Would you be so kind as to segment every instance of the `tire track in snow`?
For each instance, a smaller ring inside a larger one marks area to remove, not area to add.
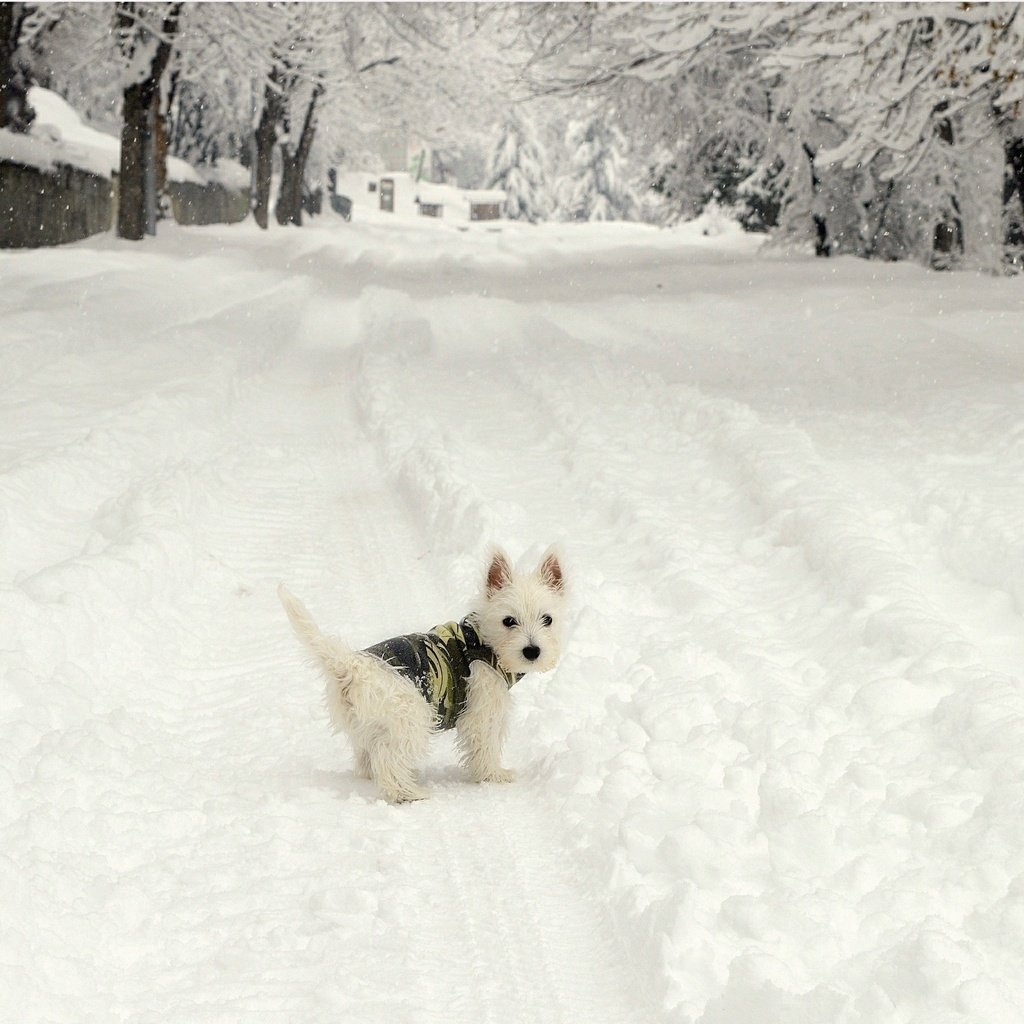
[[[510,1006],[516,1007],[516,1019],[524,1024],[585,1020],[643,1024],[652,1019],[642,1000],[632,997],[617,960],[622,955],[596,903],[580,898],[578,882],[564,856],[558,857],[559,840],[542,810],[543,802],[531,787],[489,789],[472,798],[476,813],[439,834],[446,861],[457,879],[474,881],[468,886],[454,885],[462,944],[477,953],[474,984],[485,1002],[483,1019],[499,1024],[507,1020]],[[486,905],[479,901],[486,892]]]
[[[709,467],[743,493],[761,517],[771,544],[795,548],[803,555],[803,570],[827,603],[838,598],[848,611],[852,626],[834,654],[822,649],[812,677],[820,683],[851,673],[841,662],[853,652],[859,675],[832,694],[816,685],[806,696],[848,719],[842,731],[864,727],[864,744],[856,744],[844,778],[829,770],[824,759],[781,780],[769,765],[758,791],[761,824],[780,813],[782,822],[821,807],[847,787],[860,758],[872,765],[882,749],[891,760],[886,766],[891,789],[906,793],[906,805],[898,810],[914,828],[927,828],[927,841],[915,836],[916,851],[894,872],[874,879],[875,891],[855,886],[851,894],[862,904],[914,884],[921,873],[933,876],[935,887],[972,859],[971,846],[996,839],[984,820],[971,821],[973,811],[987,799],[989,784],[980,780],[975,769],[979,759],[993,766],[1015,760],[1024,769],[1019,746],[1024,722],[1005,732],[1005,709],[1012,706],[1013,681],[986,667],[982,652],[968,643],[961,629],[920,592],[917,572],[872,526],[861,511],[858,498],[836,478],[799,429],[767,426],[746,406],[705,396],[693,388],[660,388],[647,380],[642,385],[654,410],[682,409],[683,419],[665,418],[664,433],[703,435],[719,458]],[[955,911],[942,897],[930,902],[938,932],[951,942],[973,926],[1002,893],[1007,877],[1003,872],[981,882]],[[1005,828],[997,841],[1009,848],[1019,847],[1019,828]],[[773,629],[796,640],[791,623],[777,617]],[[829,740],[817,751],[812,728],[804,741],[816,754],[825,754]],[[761,557],[755,545],[737,546],[737,555]],[[826,633],[832,643],[845,632],[833,621]],[[560,396],[548,392],[548,410],[557,414]],[[623,387],[631,376],[616,368],[616,386]],[[643,522],[646,511],[634,505],[634,514]],[[842,955],[857,956],[856,945]],[[884,811],[893,818],[892,800]],[[741,649],[746,638],[736,633]]]
[[[901,442],[883,463],[837,451],[831,432],[816,426],[832,456],[860,486],[860,504],[916,571],[915,584],[928,595],[945,620],[956,623],[993,669],[1021,679],[1024,651],[1024,512],[1020,497],[1020,481],[1024,475],[1024,451],[1012,396],[1003,407],[979,410],[965,407],[957,395],[917,421],[880,415],[862,428],[868,444],[882,448],[892,436]]]
[[[5,845],[18,859],[0,858],[3,889],[17,900],[5,924],[13,980],[0,997],[0,1018],[50,1018],[65,1000],[74,1000],[77,1021],[208,1019],[335,1019],[322,994],[338,991],[348,936],[375,928],[371,912],[324,909],[320,894],[324,885],[352,894],[355,903],[388,878],[363,871],[353,888],[344,861],[324,879],[324,848],[353,846],[333,833],[337,798],[333,782],[315,774],[340,754],[318,711],[318,689],[310,677],[305,688],[294,645],[272,590],[279,578],[304,576],[312,600],[337,583],[338,552],[366,540],[371,563],[382,546],[404,556],[403,536],[371,521],[348,480],[373,481],[373,457],[364,447],[346,454],[337,430],[359,434],[354,424],[331,414],[324,395],[307,417],[301,411],[310,387],[255,378],[223,397],[211,393],[208,364],[183,365],[181,383],[203,414],[195,423],[188,403],[166,405],[133,399],[104,426],[106,451],[126,440],[132,459],[107,475],[88,474],[82,541],[73,538],[59,565],[43,564],[20,588],[0,589],[0,600],[33,639],[15,650],[17,688],[5,689],[4,714],[21,714],[0,770]],[[148,444],[169,438],[188,450],[186,458],[150,465]],[[89,446],[57,453],[77,474]],[[278,374],[242,353],[244,373]],[[350,559],[345,567],[358,580],[373,568]],[[369,795],[340,793],[372,807]],[[27,691],[46,689],[51,706]],[[234,380],[230,356],[219,365]]]
[[[747,408],[677,387],[654,395],[650,407],[665,410],[677,404],[690,411],[692,423],[665,425],[704,434],[722,460],[716,471],[731,479],[761,513],[772,543],[797,547],[825,599],[838,597],[849,610],[855,631],[847,639],[867,646],[870,658],[857,657],[864,675],[834,702],[824,690],[825,704],[841,709],[855,722],[863,722],[869,733],[885,734],[884,720],[905,720],[900,740],[888,750],[891,785],[907,792],[906,817],[939,835],[929,842],[915,841],[919,852],[890,877],[877,879],[877,893],[898,889],[921,872],[934,874],[937,885],[970,858],[970,845],[992,832],[980,821],[962,842],[963,825],[987,794],[973,769],[980,756],[993,765],[1012,757],[1013,734],[997,737],[987,723],[975,732],[973,744],[955,731],[971,721],[966,702],[979,702],[991,709],[977,716],[983,723],[990,714],[1002,719],[1012,681],[986,668],[980,651],[968,644],[962,631],[920,592],[916,570],[875,531],[861,512],[857,496],[843,486],[817,456],[805,434],[793,428],[769,427]],[[828,787],[806,786],[806,768],[799,798],[790,785],[760,789],[761,821],[774,800],[785,819],[825,803],[843,781],[825,770]],[[966,910],[951,912],[943,899],[932,902],[933,913],[946,916],[938,929],[950,942],[999,897],[1006,878],[987,879],[967,898]],[[823,683],[841,668],[838,658],[824,654],[815,673]],[[879,754],[865,746],[848,763],[854,768],[859,754],[870,764]],[[778,619],[776,630],[793,635],[791,625]],[[1008,833],[999,839],[1013,848],[1019,839]],[[834,623],[827,632],[832,642],[842,633]],[[907,727],[918,721],[925,727],[917,735]],[[756,554],[756,548],[738,548],[738,554]],[[933,748],[937,739],[946,751],[937,755]],[[557,409],[556,396],[550,396],[549,409]],[[825,762],[811,772],[820,776]]]
[[[589,307],[546,307],[544,313],[576,335],[582,328],[588,340],[654,367],[664,361],[668,374],[678,380],[685,363],[716,392],[737,393],[763,413],[760,426],[779,438],[787,435],[802,455],[813,438],[814,462],[827,465],[832,482],[840,478],[862,524],[896,556],[916,600],[926,594],[933,613],[967,635],[991,669],[1019,678],[1024,648],[1022,571],[1024,555],[1020,489],[1024,428],[1018,413],[1022,388],[1014,375],[1001,374],[992,352],[1012,350],[1016,340],[1009,323],[994,319],[992,334],[979,346],[974,313],[937,314],[933,303],[916,309],[901,290],[882,297],[882,305],[865,316],[862,331],[895,340],[896,344],[850,348],[839,305],[822,324],[812,353],[817,372],[809,372],[805,342],[792,340],[791,311],[805,302],[826,307],[850,300],[841,290],[829,295],[801,286],[780,294],[751,296],[747,302],[708,303],[700,293],[687,295],[681,324],[645,316],[632,295],[620,306],[603,303],[597,316]],[[737,325],[753,324],[753,304],[763,316],[764,344],[735,351]],[[941,305],[942,285],[935,278],[921,286],[937,291]],[[798,414],[802,439],[785,423]],[[833,395],[835,404],[821,402],[822,393]]]
[[[477,800],[470,830],[446,849],[445,860],[456,863],[464,856],[463,843],[475,851],[457,889],[460,903],[498,904],[486,929],[472,922],[473,912],[467,910],[472,948],[478,948],[488,928],[496,928],[506,935],[498,950],[490,949],[480,968],[479,983],[486,994],[495,990],[485,1020],[503,1020],[501,1006],[517,1005],[523,1021],[654,1021],[659,1013],[627,980],[637,966],[609,932],[601,902],[593,902],[568,868],[560,834],[548,822],[550,811],[542,793],[497,788]],[[398,359],[405,361],[405,352],[430,350],[430,325],[403,317],[403,301],[392,293],[369,293],[363,313],[365,341],[358,390],[368,431],[379,440],[383,459],[400,487],[418,509],[432,565],[464,567],[464,577],[480,571],[475,561],[486,543],[498,537],[511,545],[518,539],[496,531],[500,520],[487,511],[486,499],[460,469],[451,449],[458,441],[454,430],[425,415],[396,388],[400,381],[388,339],[401,338]],[[443,400],[448,396],[427,383],[428,393]],[[516,883],[511,896],[505,889],[510,880]],[[450,407],[458,409],[462,402],[455,398]],[[499,854],[500,868],[491,862]]]
[[[181,387],[211,406],[185,459],[141,473],[133,463],[105,507],[106,535],[84,554],[74,540],[64,566],[35,577],[34,598],[90,672],[109,676],[73,721],[22,721],[24,738],[2,779],[8,839],[32,870],[19,874],[13,861],[0,864],[21,911],[8,925],[18,982],[3,994],[5,1007],[45,1015],[73,999],[78,1020],[195,1021],[205,1019],[416,1021],[506,1020],[512,998],[537,1022],[631,1024],[639,998],[622,983],[614,950],[601,950],[601,916],[548,840],[550,822],[519,794],[472,789],[431,768],[439,796],[422,810],[386,808],[351,774],[344,742],[328,736],[311,673],[305,673],[272,591],[278,578],[292,578],[327,626],[359,632],[388,620],[399,584],[408,607],[440,607],[439,586],[426,571],[394,577],[394,565],[415,566],[419,538],[409,529],[401,499],[378,481],[377,464],[346,414],[352,396],[342,378],[315,395],[313,381],[266,384],[275,366],[263,358],[237,361],[246,379],[224,400],[210,393],[204,367],[179,365]],[[173,436],[191,425],[184,409],[161,408],[134,430]],[[430,971],[409,954],[420,943],[438,943]],[[460,972],[460,1005],[451,1005],[452,972]],[[89,693],[89,680],[70,679],[69,694]],[[320,374],[325,360],[311,355],[303,363]],[[340,594],[348,616],[328,612]],[[435,859],[439,835],[452,852]],[[218,367],[236,380],[229,354]]]
[[[920,957],[911,939],[891,945],[853,925],[929,876],[937,889],[991,832],[984,820],[970,820],[986,791],[972,765],[1020,759],[1015,739],[994,733],[1012,681],[991,673],[960,631],[916,588],[913,568],[880,536],[799,429],[770,427],[746,407],[633,373],[584,346],[573,350],[573,383],[559,376],[558,330],[531,316],[528,335],[545,340],[531,349],[516,308],[491,313],[498,354],[490,371],[466,354],[462,372],[453,374],[451,353],[472,352],[466,330],[437,302],[418,333],[445,340],[399,362],[386,350],[366,363],[368,375],[400,389],[412,378],[432,402],[384,403],[392,418],[378,423],[386,453],[414,478],[420,437],[453,439],[418,479],[422,500],[432,508],[436,479],[473,508],[476,523],[528,530],[531,520],[549,525],[561,512],[586,537],[614,531],[621,543],[604,551],[622,570],[653,577],[650,591],[630,593],[629,616],[650,614],[654,632],[631,638],[647,651],[604,696],[611,722],[618,717],[622,757],[585,765],[622,793],[613,817],[631,861],[643,866],[638,883],[619,890],[617,921],[626,930],[679,934],[681,945],[658,949],[669,1001],[695,1015],[703,1009],[691,993],[740,988],[737,953],[751,942],[771,948],[767,920],[806,934],[806,961],[775,982],[823,1012],[843,1005],[842,980],[813,994],[814,979],[846,976],[866,954],[880,967],[888,956]],[[715,725],[719,739],[690,765],[656,719],[636,719],[628,693],[649,702],[666,699]],[[950,900],[932,897],[930,931],[951,941],[1001,895],[1008,876],[1003,871]],[[792,868],[807,888],[778,879],[753,902],[745,896],[769,854],[758,831],[783,849],[833,850]],[[726,766],[723,794],[696,796],[693,826],[667,833],[655,822],[679,819],[680,796],[718,765]],[[517,508],[503,494],[502,430],[518,443],[508,457],[514,479],[529,479],[536,500]],[[590,596],[605,636],[613,636],[621,611],[606,585]],[[860,849],[842,843],[838,826],[854,810],[861,833],[877,839]],[[569,802],[566,816],[583,842],[594,833],[595,806],[578,811]],[[837,917],[850,923],[827,942],[813,941],[811,921]],[[716,953],[685,954],[710,928],[730,938]],[[684,663],[678,665],[679,643],[657,635],[673,618],[686,629]],[[673,472],[699,475],[687,488],[657,486]],[[426,517],[437,533],[450,526],[443,503]],[[474,434],[460,434],[456,419],[438,412],[455,406]],[[590,752],[570,735],[578,756],[608,759],[608,750]],[[710,898],[695,899],[689,875],[704,884]],[[997,840],[1011,849],[1021,837],[1008,833]],[[699,804],[719,805],[718,824]],[[665,893],[664,873],[680,880]],[[849,874],[855,864],[871,866],[859,876]],[[689,664],[697,679],[678,675]],[[681,698],[669,698],[676,678]]]
[[[452,375],[449,361],[441,357],[437,372],[422,357],[407,373],[433,402],[401,405],[383,399],[370,403],[371,424],[375,408],[389,410],[391,418],[379,425],[386,453],[404,477],[417,480],[421,505],[433,509],[437,491],[442,490],[489,507],[500,510],[504,537],[510,528],[533,540],[533,529],[576,527],[575,541],[619,531],[637,517],[629,499],[637,466],[629,454],[620,456],[599,430],[600,442],[590,446],[580,434],[574,402],[557,397],[559,416],[542,399],[536,379],[521,372],[515,357],[470,387],[465,379]],[[553,741],[565,741],[565,731],[579,730],[582,721],[605,718],[608,703],[642,685],[651,675],[641,651],[651,639],[651,629],[630,636],[617,651],[608,651],[607,638],[621,637],[621,603],[626,591],[597,577],[587,598],[591,621],[585,650],[574,638],[572,656],[589,658],[605,681],[601,686],[578,678],[575,692],[560,694],[562,731],[538,723]],[[631,544],[657,551],[653,562],[672,560],[674,545],[645,527],[638,536],[630,523],[625,543],[600,552],[612,561],[599,567],[607,576],[625,578],[637,570]],[[634,627],[652,621],[656,637],[680,610],[641,590],[628,592],[628,615]],[[530,479],[532,499],[528,509],[509,503],[503,490],[502,434],[517,439],[511,479]],[[367,358],[367,374],[377,389],[403,385],[403,372],[391,355]],[[419,472],[417,438],[442,438],[450,432],[457,443],[447,446],[444,464],[434,462],[430,472]],[[616,921],[625,934],[660,934],[659,928],[632,907],[632,897],[620,902]],[[446,556],[452,534],[464,545],[481,546],[487,537],[456,530],[442,509],[430,522],[434,533],[444,538]],[[583,822],[587,814],[569,802],[560,807],[584,846],[596,836]],[[471,439],[459,434],[453,420],[438,420],[432,409],[454,408],[479,432]],[[584,444],[568,461],[546,434],[551,428]],[[606,845],[594,841],[594,875],[604,882],[611,870]],[[665,969],[661,947],[646,948],[641,940],[638,957],[659,972]],[[593,401],[592,373],[580,372],[584,393]],[[643,835],[632,837],[627,823],[619,831],[626,844],[646,842]],[[620,379],[608,391],[611,404],[622,396]],[[581,495],[571,486],[578,478],[588,484]],[[400,337],[407,332],[396,324],[387,334]],[[665,989],[665,980],[654,978],[653,989]],[[643,799],[642,788],[629,784],[636,798]],[[401,308],[400,301],[390,297],[389,309]],[[624,771],[630,781],[636,776],[632,766]],[[604,408],[600,398],[587,411]],[[678,678],[679,665],[672,665],[672,678]],[[619,664],[627,671],[616,681]],[[473,466],[469,473],[459,453]],[[602,766],[592,765],[595,774],[602,775]],[[617,830],[613,817],[605,825]],[[537,457],[529,442],[541,448]],[[664,650],[666,637],[656,645]]]
[[[330,737],[319,709],[319,686],[307,671],[272,595],[277,578],[290,578],[329,628],[371,630],[394,595],[393,565],[414,563],[418,539],[409,534],[400,499],[376,484],[376,461],[345,414],[348,386],[326,387],[309,416],[313,440],[282,442],[256,382],[241,395],[247,408],[244,436],[181,477],[159,483],[173,494],[201,479],[202,500],[190,505],[188,537],[194,578],[182,578],[154,603],[166,614],[164,641],[150,644],[166,658],[151,671],[171,677],[160,719],[147,725],[143,690],[108,725],[117,760],[102,767],[87,750],[100,728],[94,720],[61,741],[91,779],[79,795],[77,812],[90,820],[98,850],[117,855],[103,881],[93,871],[83,894],[45,869],[34,883],[49,888],[59,905],[78,903],[78,920],[100,923],[106,896],[117,900],[102,928],[104,954],[92,959],[96,1003],[82,1007],[82,1020],[100,1019],[101,1008],[140,1020],[197,1020],[209,999],[236,1019],[357,1019],[361,1022],[505,1021],[511,1005],[523,1022],[648,1024],[653,1018],[623,980],[612,940],[601,940],[601,910],[581,892],[552,837],[548,820],[521,792],[473,788],[432,766],[437,797],[424,807],[395,809],[379,804],[370,785],[353,780],[345,741]],[[60,863],[61,808],[35,807],[35,819]],[[438,606],[437,583],[401,581],[411,605]],[[409,963],[410,933],[434,950]],[[149,498],[141,491],[141,503],[124,505],[126,519],[138,519]],[[119,847],[118,834],[133,834],[130,857]],[[329,611],[339,599],[356,619]],[[138,550],[124,564],[146,563]]]

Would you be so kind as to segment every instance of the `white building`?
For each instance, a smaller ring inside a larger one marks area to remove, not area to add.
[[[372,216],[374,220],[390,215],[401,217],[430,216],[458,224],[503,218],[506,195],[502,190],[471,190],[423,181],[416,181],[415,175],[408,173],[383,173],[379,175],[362,172],[339,172],[337,176],[337,191],[351,199],[353,204],[353,216]]]

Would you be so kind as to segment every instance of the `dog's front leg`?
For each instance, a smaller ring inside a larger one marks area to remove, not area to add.
[[[462,764],[475,782],[513,782],[516,772],[501,766],[501,755],[506,733],[510,701],[508,688],[503,678],[486,665],[476,661],[472,666],[467,684],[466,708],[457,721],[458,744],[461,752]]]

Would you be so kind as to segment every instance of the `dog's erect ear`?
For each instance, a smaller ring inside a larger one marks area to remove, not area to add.
[[[486,595],[491,597],[510,583],[512,578],[512,568],[507,555],[499,548],[495,548],[492,553],[486,579]]]
[[[564,576],[560,561],[557,554],[554,550],[549,550],[538,568],[537,573],[544,584],[554,591],[561,593],[564,589]]]

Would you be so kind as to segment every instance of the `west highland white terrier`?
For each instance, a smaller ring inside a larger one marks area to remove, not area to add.
[[[516,774],[501,765],[512,686],[529,671],[549,671],[558,662],[564,623],[566,590],[560,558],[550,549],[532,573],[517,573],[504,552],[496,548],[489,561],[482,593],[474,609],[459,622],[448,622],[427,632],[392,638],[362,650],[352,650],[337,638],[324,636],[302,604],[282,584],[277,591],[296,634],[313,655],[326,680],[326,703],[332,727],[346,732],[355,747],[357,774],[375,781],[383,798],[395,803],[425,798],[429,792],[418,783],[419,770],[426,758],[431,733],[455,727],[462,764],[475,782],[512,782]]]

